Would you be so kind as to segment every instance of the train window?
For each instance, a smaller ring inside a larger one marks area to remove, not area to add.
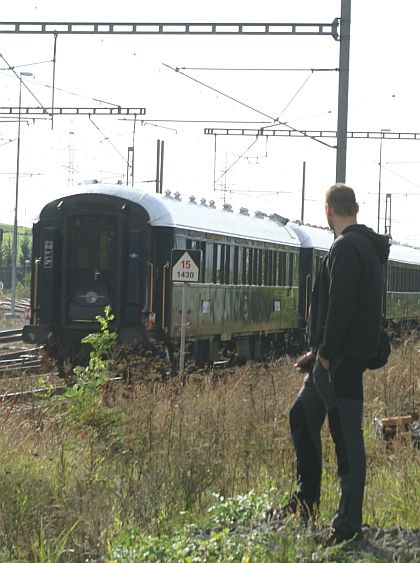
[[[253,258],[252,277],[251,284],[254,285],[258,285],[258,280],[259,260],[259,255],[260,251],[256,248],[254,248],[253,250],[252,248]]]
[[[235,245],[234,249],[233,268],[233,282],[236,286],[239,282],[239,255],[240,257],[239,251],[239,247]]]
[[[292,254],[294,255],[293,267],[293,284],[296,288],[299,284],[299,256],[296,252]]]
[[[282,266],[283,268],[282,261],[282,252],[278,252],[278,257],[277,276],[277,285],[280,286],[282,285]]]
[[[225,266],[226,250],[226,246],[224,245],[220,245],[220,254],[218,262],[218,282],[222,284],[226,283],[225,282]]]
[[[115,218],[107,216],[78,216],[69,218],[69,242],[70,248],[69,257],[71,269],[80,273],[84,271],[88,272],[86,276],[95,278],[93,281],[99,276],[101,271],[110,271],[114,269],[115,263],[115,239],[116,233]]]
[[[403,274],[402,269],[401,267],[397,267],[397,291],[401,292],[403,289]]]
[[[270,251],[267,251],[267,267],[266,284],[270,286],[274,285],[273,284],[273,257],[274,253],[271,249]]]
[[[213,244],[208,242],[206,243],[204,242],[205,249],[205,253],[203,256],[203,263],[205,272],[204,277],[204,282],[211,283],[213,279]]]
[[[275,286],[279,285],[278,278],[278,273],[279,269],[278,265],[279,257],[279,253],[276,251],[274,251],[273,254],[273,285]]]
[[[248,265],[247,272],[247,282],[245,282],[249,285],[252,285],[253,281],[254,260],[254,254],[253,249],[249,248],[248,250],[247,248]]]
[[[257,285],[264,285],[264,256],[265,252],[262,250],[257,250],[257,258],[258,256],[257,263]]]
[[[289,268],[288,275],[288,286],[291,287],[293,286],[293,279],[294,259],[294,255],[293,253],[289,253]]]
[[[206,274],[205,272],[207,267],[206,262],[206,241],[187,239],[186,244],[186,249],[188,250],[192,249],[193,250],[197,250],[201,251],[201,259],[200,278],[199,282],[204,282],[206,278]]]
[[[282,251],[281,253],[280,251],[280,263],[279,280],[279,284],[280,286],[284,286],[286,285],[287,275],[287,256],[286,252]]]
[[[243,285],[247,285],[247,280],[248,272],[247,272],[249,265],[249,261],[248,250],[250,249],[244,248],[242,250],[242,261],[241,280]]]
[[[214,242],[213,247],[213,265],[212,282],[214,283],[218,283],[219,281],[218,276],[218,272],[220,264],[220,249],[218,244]]]
[[[202,260],[201,265],[201,281],[204,282],[205,280],[205,272],[206,258],[207,260],[206,253],[207,245],[205,241],[201,241]]]
[[[260,285],[267,285],[268,274],[267,270],[268,262],[267,252],[266,250],[262,250],[260,251],[261,255],[261,259],[260,263],[261,267],[261,271],[259,274],[261,282]]]
[[[229,245],[227,245],[223,248],[225,249],[224,264],[224,283],[229,285],[230,281],[231,268],[230,264],[231,260],[230,261],[231,255],[231,250]]]
[[[417,288],[417,276],[418,272],[417,268],[413,268],[412,273],[412,287],[411,291],[414,292],[416,292]]]
[[[175,235],[175,248],[180,249],[185,249],[186,247],[186,236],[183,234],[179,234]]]

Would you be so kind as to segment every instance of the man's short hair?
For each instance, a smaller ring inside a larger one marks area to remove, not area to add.
[[[333,210],[337,215],[344,216],[355,216],[358,211],[358,207],[355,195],[354,190],[348,186],[342,183],[337,183],[327,190],[326,195],[326,202]]]

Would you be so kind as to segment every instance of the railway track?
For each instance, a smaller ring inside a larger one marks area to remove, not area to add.
[[[38,355],[38,350],[31,351],[28,351],[24,353],[12,353],[0,356],[0,379],[5,379],[19,376],[22,370],[32,370],[41,368],[42,362]]]
[[[2,379],[19,376],[22,370],[31,370],[40,368],[42,364],[39,355],[39,348],[28,348],[23,344],[22,335],[23,327],[19,328],[0,330],[0,379]]]
[[[29,400],[35,400],[41,398],[50,397],[62,394],[69,387],[62,383],[57,383],[54,377],[54,383],[48,381],[45,386],[39,388],[39,381],[37,386],[31,389],[27,389],[16,391],[9,391],[0,394],[0,407],[9,405],[13,403]],[[123,381],[123,377],[115,377],[109,379],[106,383],[107,386],[109,384],[114,385]],[[56,374],[47,374],[50,376]]]
[[[21,328],[11,329],[1,330],[0,333],[0,346],[7,343],[16,342],[22,341],[22,337],[23,327],[19,327]]]

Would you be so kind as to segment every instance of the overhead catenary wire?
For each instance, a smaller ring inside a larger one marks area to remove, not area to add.
[[[385,170],[391,174],[392,174],[403,180],[408,183],[416,187],[420,187],[420,184],[418,184],[414,182],[408,178],[396,172],[390,168],[382,164],[382,169]],[[375,164],[378,164],[376,161]],[[411,194],[414,195],[418,195],[416,194]]]
[[[259,114],[273,121],[274,122],[261,129],[263,129],[274,126],[278,124],[282,125],[292,130],[300,133],[304,136],[308,135],[304,132],[300,131],[289,125],[288,123],[279,121],[278,117],[274,117],[261,111],[256,108],[245,103],[236,98],[225,93],[181,71],[179,67],[173,67],[165,63],[161,63],[166,67],[203,86]],[[230,166],[226,168],[218,178],[214,178],[214,183],[213,187],[215,190],[216,183],[220,181],[233,167],[252,147],[258,140],[258,135],[256,138]],[[334,148],[329,144],[313,137],[308,137],[330,148]],[[293,97],[293,100],[306,83],[310,77],[308,77],[298,91]]]
[[[313,75],[313,72],[306,77],[306,78],[289,101],[284,107],[280,113],[279,116],[283,114],[300,92],[305,86],[309,80]]]
[[[7,140],[3,139],[2,140],[6,141],[1,144],[0,143],[0,147],[2,147],[11,143],[17,140],[18,139],[11,139]]]
[[[0,54],[0,58],[4,61],[8,68],[18,79],[23,85],[26,89],[36,101],[46,114],[50,115],[49,113],[41,102],[37,97],[27,85],[25,81],[23,81],[21,77],[8,62],[5,58],[1,52]]]
[[[293,127],[286,122],[281,122],[278,118],[265,113],[258,109],[243,102],[238,99],[223,92],[181,71],[179,67],[173,67],[163,62],[162,65],[207,88],[255,112],[271,120],[274,123],[270,126],[282,125],[289,129],[298,133],[305,137],[309,138],[317,142],[330,148],[337,148],[317,138],[309,136],[306,132],[300,130]]]
[[[89,120],[92,124],[100,133],[104,138],[103,140],[106,140],[115,151],[123,158],[124,162],[126,162],[126,158],[117,148],[110,140],[108,136],[101,130],[97,124],[93,121],[91,116],[89,114]]]
[[[74,92],[67,89],[62,88],[55,86],[54,87],[55,90],[77,97],[97,102],[105,105],[117,107],[121,107],[121,104],[116,103],[100,99],[100,98],[90,96]],[[33,78],[32,82],[38,85],[49,89],[53,89],[52,85]],[[0,73],[5,73],[11,69],[0,68]],[[22,67],[26,67],[31,65],[19,65]],[[31,63],[34,64],[42,64],[40,63]],[[12,68],[19,68],[16,66]],[[53,62],[51,61],[44,61],[47,62]]]
[[[237,103],[273,121],[276,119],[261,111],[256,108],[245,103],[203,82],[193,77],[192,77],[181,71],[179,67],[173,67],[163,62],[162,65],[195,82]]]
[[[12,70],[18,68],[25,68],[29,66],[33,66],[43,64],[47,64],[53,62],[52,60],[44,60],[46,61],[41,61],[23,64],[19,65],[15,65],[7,68],[1,68],[0,66],[0,71],[7,71]]]
[[[218,178],[214,181],[214,185],[222,179],[236,164],[255,144],[258,141],[259,137],[256,137],[254,141],[232,162],[229,167],[226,168]]]
[[[218,188],[214,191],[220,191],[232,193],[254,193],[275,195],[289,193],[293,193],[290,191],[281,190],[267,189],[245,189],[247,188],[240,189],[242,188],[236,189],[228,188],[226,189],[222,188]]]

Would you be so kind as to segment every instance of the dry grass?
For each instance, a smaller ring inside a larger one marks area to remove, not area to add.
[[[288,424],[288,410],[303,380],[293,369],[291,359],[285,358],[269,366],[250,365],[230,372],[192,373],[182,382],[176,378],[165,383],[150,376],[133,378],[137,381],[131,388],[120,387],[95,405],[72,415],[62,403],[51,402],[7,416],[7,409],[0,410],[0,559],[33,560],[44,548],[50,555],[42,560],[83,561],[103,554],[108,541],[116,530],[135,525],[142,530],[167,530],[180,519],[180,512],[186,511],[197,519],[206,511],[215,493],[228,497],[253,490],[259,492],[271,490],[274,504],[294,488],[295,465]],[[369,468],[365,510],[366,520],[377,525],[420,526],[415,507],[420,505],[420,454],[401,436],[391,450],[374,434],[373,417],[411,412],[420,403],[418,343],[408,338],[393,353],[388,367],[365,375],[366,435]],[[338,495],[333,446],[326,435],[322,517],[327,520],[335,509]],[[67,531],[69,535],[64,549],[58,538]]]

